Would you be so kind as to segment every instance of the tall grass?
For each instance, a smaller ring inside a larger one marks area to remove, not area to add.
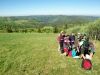
[[[82,67],[81,69],[81,64],[82,60],[80,59],[74,59],[70,57],[66,57],[62,56],[58,50],[58,43],[56,39],[56,38],[58,34],[46,34],[40,33],[42,34],[36,33],[24,33],[26,34],[18,33],[3,33],[5,34],[0,34],[0,75],[98,75],[100,74],[100,70],[99,66],[100,64],[99,60],[100,54],[99,55],[100,50],[99,46],[100,42],[96,41],[96,47],[95,54],[92,60],[93,67],[91,71],[85,70]]]

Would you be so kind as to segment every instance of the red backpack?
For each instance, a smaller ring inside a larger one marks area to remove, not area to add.
[[[72,57],[72,50],[68,52],[68,56],[71,57]]]
[[[81,63],[82,68],[83,68],[87,70],[91,70],[92,68],[92,64],[90,60],[88,59],[83,59],[82,64]]]

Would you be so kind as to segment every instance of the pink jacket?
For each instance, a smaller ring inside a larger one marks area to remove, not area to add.
[[[60,42],[60,36],[58,36],[57,39],[58,42]]]
[[[64,40],[64,43],[65,41],[68,45],[70,42],[70,40]]]

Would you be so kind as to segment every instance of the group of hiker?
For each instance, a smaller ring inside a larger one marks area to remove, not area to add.
[[[60,52],[62,54],[66,56],[68,56],[71,52],[71,56],[74,58],[78,58],[77,57],[79,58],[86,59],[86,55],[88,54],[88,59],[92,59],[94,51],[95,47],[94,49],[94,44],[88,40],[90,39],[85,35],[87,34],[83,34],[79,33],[77,35],[77,37],[76,37],[74,32],[71,33],[71,35],[66,35],[66,32],[65,31],[61,31],[57,38],[57,39],[59,43],[59,45],[58,49]]]

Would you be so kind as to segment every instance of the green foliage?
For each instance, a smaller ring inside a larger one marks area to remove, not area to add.
[[[51,33],[53,32],[53,27],[51,26],[46,26],[42,28],[42,32]]]
[[[64,24],[66,25],[63,25],[62,29],[64,30],[68,29],[68,24]]]
[[[91,23],[89,23],[88,32],[88,33],[90,36],[91,37],[94,39],[96,39],[100,40],[100,17],[99,19]]]
[[[58,28],[55,26],[53,31],[54,33],[58,33]]]
[[[42,15],[40,16],[20,16],[16,17],[18,16],[14,17],[0,17],[0,28],[1,32],[3,32],[4,34],[5,31],[10,33],[11,32],[20,33],[35,32],[42,33],[40,32],[47,33],[57,33],[61,31],[62,30],[66,30],[68,34],[69,33],[74,32],[77,34],[78,32],[82,33],[86,33],[89,36],[94,39],[95,37],[93,36],[96,36],[96,40],[97,38],[99,41],[100,37],[100,34],[99,36],[100,30],[99,31],[100,27],[100,22],[99,22],[100,20],[98,18],[100,17],[86,16],[74,16],[58,15],[45,15],[47,16]],[[99,20],[96,20],[97,19]],[[97,21],[94,21],[95,20]],[[93,21],[95,22],[92,22]]]
[[[13,32],[18,33],[19,31],[19,30],[15,28],[13,31]]]
[[[4,30],[0,30],[0,33],[4,33],[6,31]]]
[[[87,16],[74,16],[60,15],[51,15],[43,16],[45,15],[42,15],[38,16],[32,16],[36,19],[44,22],[55,23],[62,22],[62,23],[66,22],[64,23],[69,23],[78,24],[76,23],[80,24],[83,23],[81,24],[91,21],[89,20],[93,21],[97,19],[99,17]]]
[[[11,26],[6,26],[6,32],[10,33],[13,32],[11,28]]]
[[[64,29],[66,29],[71,26],[72,28],[73,26],[73,25],[77,24],[81,24],[79,25],[84,24],[90,22],[90,20],[93,21],[97,19],[99,17],[85,16],[73,16],[59,15],[54,16],[50,15],[46,15],[48,16],[22,16],[16,17],[18,16],[12,17],[0,17],[0,30],[4,30],[7,25],[9,25],[13,28],[11,29],[15,29],[16,27],[16,29],[31,28],[38,28],[38,26],[44,27],[47,26],[51,26],[55,27],[57,24],[57,27],[63,27],[61,26],[65,25]]]
[[[38,30],[38,31],[36,32],[41,33],[41,27],[39,25]]]
[[[66,29],[66,32],[70,34],[72,33],[70,32],[75,32],[76,34],[79,33],[85,34],[83,33],[88,34],[86,35],[92,39],[100,40],[100,19],[97,20],[93,21],[95,22],[90,22],[86,24],[81,25],[77,25],[73,27],[71,27],[68,29]]]
[[[34,32],[34,28],[30,28],[29,30],[28,28],[28,32],[31,32],[29,33]]]

